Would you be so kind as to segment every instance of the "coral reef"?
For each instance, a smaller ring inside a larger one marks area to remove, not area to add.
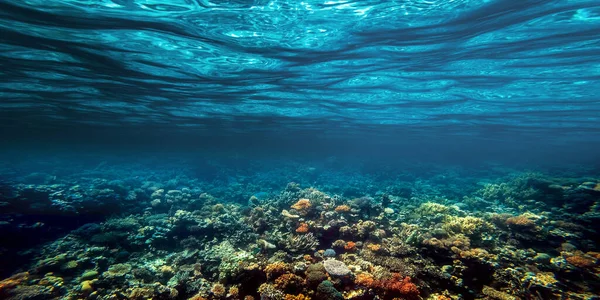
[[[336,184],[323,184],[318,188],[299,178],[300,183],[266,180],[252,182],[242,178],[218,178],[212,183],[200,182],[183,175],[174,179],[155,175],[129,180],[110,180],[101,178],[61,180],[57,178],[32,174],[30,179],[39,183],[14,183],[3,191],[1,202],[7,213],[14,213],[16,217],[0,219],[4,227],[20,228],[27,233],[39,233],[39,226],[19,220],[16,214],[35,214],[47,209],[61,217],[94,214],[103,215],[101,219],[66,228],[62,234],[37,246],[18,244],[30,257],[12,266],[0,283],[0,298],[5,299],[245,299],[307,300],[312,299],[580,299],[599,294],[600,254],[597,223],[600,219],[599,180],[557,178],[536,173],[517,173],[501,179],[466,184],[464,178],[456,178],[463,188],[449,188],[438,175],[425,179],[377,181],[353,175]],[[10,253],[8,246],[2,246],[1,253]],[[7,232],[6,238],[14,237],[17,233]]]

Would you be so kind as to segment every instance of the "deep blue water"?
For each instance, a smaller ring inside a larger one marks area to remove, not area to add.
[[[341,140],[355,148],[384,144],[419,153],[424,149],[453,150],[452,156],[462,153],[481,154],[477,149],[502,149],[494,156],[510,155],[535,157],[565,155],[594,159],[600,142],[600,6],[597,1],[449,1],[445,0],[379,1],[116,1],[5,1],[0,2],[0,60],[2,67],[0,89],[0,123],[9,146],[19,140],[42,142],[45,147],[64,143],[141,144],[167,144],[178,150],[189,146],[266,145],[319,145],[328,150]]]

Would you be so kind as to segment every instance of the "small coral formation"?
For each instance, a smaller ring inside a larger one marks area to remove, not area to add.
[[[515,216],[507,218],[505,222],[507,226],[517,229],[528,230],[534,229],[536,227],[535,222],[531,215],[526,214],[522,214],[522,215]]]
[[[577,254],[570,256],[566,257],[566,261],[572,265],[577,267],[580,268],[592,268],[598,265],[598,261],[596,258],[583,254]]]
[[[298,212],[301,215],[305,215],[308,213],[312,206],[312,204],[310,200],[305,198],[301,198],[303,199],[299,199],[296,203],[291,206],[291,208]]]
[[[366,273],[361,273],[356,276],[355,283],[359,286],[375,289],[383,298],[389,298],[390,296],[397,297],[401,297],[407,299],[417,299],[420,293],[416,285],[412,283],[410,277],[403,277],[398,273],[394,273],[384,278],[376,279],[373,275]]]
[[[273,279],[278,277],[286,273],[286,272],[290,271],[289,265],[283,262],[275,262],[269,264],[264,268],[264,272],[266,273],[267,278],[269,278]]]
[[[349,241],[344,244],[344,249],[347,251],[352,251],[356,250],[356,243],[352,241]]]
[[[351,207],[349,205],[343,204],[344,205],[340,205],[335,208],[335,211],[338,212],[342,213],[346,213],[351,211]]]
[[[351,271],[346,265],[344,262],[333,259],[326,259],[323,263],[323,265],[327,273],[331,276],[336,277],[340,277],[348,275],[352,272]]]
[[[307,233],[309,231],[309,227],[307,223],[302,222],[296,229],[295,231],[298,233]]]

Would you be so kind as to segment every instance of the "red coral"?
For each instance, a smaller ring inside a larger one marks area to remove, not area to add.
[[[357,275],[355,282],[358,285],[376,289],[382,293],[386,295],[397,295],[406,298],[410,299],[414,298],[416,299],[419,294],[419,290],[415,284],[411,282],[411,277],[403,277],[398,273],[393,273],[392,277],[385,279],[380,280],[376,280],[371,274],[366,273],[362,273]]]
[[[356,250],[356,243],[352,241],[349,241],[345,244],[344,249],[348,251],[352,251]]]
[[[287,273],[278,277],[275,281],[275,285],[278,289],[283,290],[287,292],[293,292],[297,291],[302,290],[302,289],[304,285],[304,279],[301,277],[297,275],[289,273]]]
[[[580,268],[592,268],[596,265],[597,261],[593,258],[581,255],[574,255],[566,258],[567,262],[568,262],[573,265]]]
[[[403,278],[399,273],[393,273],[392,278],[386,279],[381,281],[381,286],[388,290],[388,291],[398,293],[406,297],[406,296],[411,297],[415,297],[419,295],[419,291],[416,285],[411,282],[411,278],[407,276]]]
[[[309,227],[307,223],[300,223],[299,227],[296,230],[297,233],[307,233],[309,231]]]

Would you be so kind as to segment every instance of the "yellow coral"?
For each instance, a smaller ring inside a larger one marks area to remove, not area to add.
[[[284,300],[308,300],[312,299],[310,297],[303,294],[296,295],[286,294]]]
[[[335,208],[336,213],[337,212],[349,212],[351,210],[350,206],[346,205],[340,205]]]
[[[224,285],[220,283],[215,283],[211,288],[211,292],[214,296],[219,297],[224,297],[226,294],[226,289]]]
[[[264,270],[267,276],[267,278],[275,278],[285,273],[290,270],[290,269],[289,265],[283,262],[279,261],[280,262],[275,262],[267,265]]]
[[[555,278],[555,274],[551,272],[539,272],[541,273],[537,273],[534,277],[532,277],[533,282],[539,285],[548,287],[558,282],[559,281]]]
[[[173,274],[174,272],[174,270],[172,266],[166,265],[164,265],[159,268],[159,271],[164,274]]]
[[[423,216],[430,216],[440,214],[446,214],[450,212],[451,208],[442,204],[431,202],[427,202],[422,204],[421,203],[420,207],[415,210],[416,213]]]
[[[300,213],[304,213],[310,209],[312,205],[310,200],[305,198],[301,198],[303,199],[300,199],[293,205],[290,207],[296,210]]]
[[[484,286],[483,290],[482,288],[482,293],[487,296],[488,296],[492,299],[503,300],[516,300],[517,298],[507,293],[496,290],[489,286]]]
[[[459,234],[472,235],[482,231],[488,229],[492,228],[492,225],[488,222],[480,218],[469,216],[465,217],[447,216],[444,221],[442,228],[447,232],[451,234]]]
[[[536,225],[534,220],[537,216],[533,214],[529,213],[524,214],[507,218],[505,222],[508,226],[513,228],[530,229],[535,229]]]
[[[380,244],[376,244],[370,243],[371,244],[367,244],[366,247],[370,250],[374,252],[376,252],[381,250],[381,246]]]
[[[299,215],[292,214],[287,210],[283,210],[281,214],[282,215],[287,218],[294,219],[296,219],[300,217]]]
[[[91,280],[86,280],[81,283],[80,288],[81,292],[85,294],[89,294],[94,291],[93,287],[92,282]]]
[[[207,298],[206,298],[199,293],[189,298],[188,300],[207,300]]]
[[[229,289],[227,297],[237,298],[239,295],[239,287],[235,286],[231,286]]]

